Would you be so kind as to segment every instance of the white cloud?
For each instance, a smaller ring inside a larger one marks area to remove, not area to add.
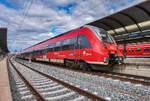
[[[47,37],[51,37],[55,36],[54,33],[50,32],[51,33],[46,33],[48,34],[44,33],[40,34],[39,37],[44,37],[42,36]]]

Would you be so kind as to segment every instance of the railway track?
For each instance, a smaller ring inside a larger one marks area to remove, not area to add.
[[[40,72],[32,69],[31,68],[27,68],[23,65],[11,60],[9,62],[13,68],[11,68],[13,72],[14,75],[18,74],[18,75],[20,79],[21,80],[17,80],[17,86],[22,88],[18,88],[26,91],[21,91],[21,95],[22,94],[28,93],[28,95],[22,97],[22,99],[26,99],[27,101],[31,100],[32,101],[48,101],[46,100],[55,101],[89,101],[93,100],[104,101],[106,100],[96,95],[90,93],[86,91],[79,88],[73,86],[69,84],[59,80],[53,77]]]
[[[96,75],[100,73],[95,73],[93,74],[88,72],[82,72],[77,70],[73,70],[69,69],[69,70],[63,68],[59,68],[59,69],[55,67],[49,66],[49,69],[47,65],[34,63],[28,64],[28,62],[27,61],[17,60],[18,61],[22,64],[28,66],[28,68],[36,69],[37,70],[43,72],[47,74],[50,74],[56,77],[77,87],[79,87],[86,90],[91,93],[95,94],[104,98],[108,100],[116,100],[114,101],[126,100],[145,101],[150,100],[150,86],[146,85],[140,84],[134,81],[135,82],[130,82],[126,80],[122,80],[117,78],[113,78],[104,76],[104,74],[98,75]],[[106,75],[109,76],[111,75]]]
[[[125,74],[112,72],[107,72],[103,73],[103,74],[115,76],[123,78],[127,78],[131,80],[135,80],[139,81],[140,84],[146,85],[150,86],[150,77],[138,76],[137,75]]]

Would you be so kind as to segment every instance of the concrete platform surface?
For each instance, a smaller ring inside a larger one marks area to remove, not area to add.
[[[12,101],[12,98],[10,88],[8,74],[6,60],[6,58],[1,61],[0,62],[0,101]]]
[[[124,64],[120,65],[118,65],[114,66],[113,72],[122,73],[136,75],[141,76],[150,77],[150,58],[126,58],[124,62]]]

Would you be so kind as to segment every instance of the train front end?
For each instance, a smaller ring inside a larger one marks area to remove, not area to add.
[[[111,68],[113,64],[122,64],[124,59],[123,55],[122,54],[119,50],[117,45],[113,37],[109,34],[105,30],[101,28],[95,27],[91,26],[93,27],[90,27],[90,28],[95,35],[95,36],[97,39],[96,41],[95,39],[91,41],[94,41],[93,49],[93,53],[95,57],[94,58],[96,59],[97,63],[100,63],[102,67],[103,67],[105,68],[100,68],[101,69],[105,69],[103,70]],[[100,65],[94,64],[91,65],[96,68],[93,69],[97,68],[96,69],[100,67],[98,66]],[[98,67],[95,66],[97,65]]]

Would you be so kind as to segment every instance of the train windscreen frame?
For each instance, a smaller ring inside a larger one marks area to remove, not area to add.
[[[111,35],[107,33],[108,32],[104,30],[104,29],[93,26],[87,26],[91,29],[93,29],[91,30],[95,33],[99,40],[103,41],[107,43],[112,44],[114,43],[114,39]]]

